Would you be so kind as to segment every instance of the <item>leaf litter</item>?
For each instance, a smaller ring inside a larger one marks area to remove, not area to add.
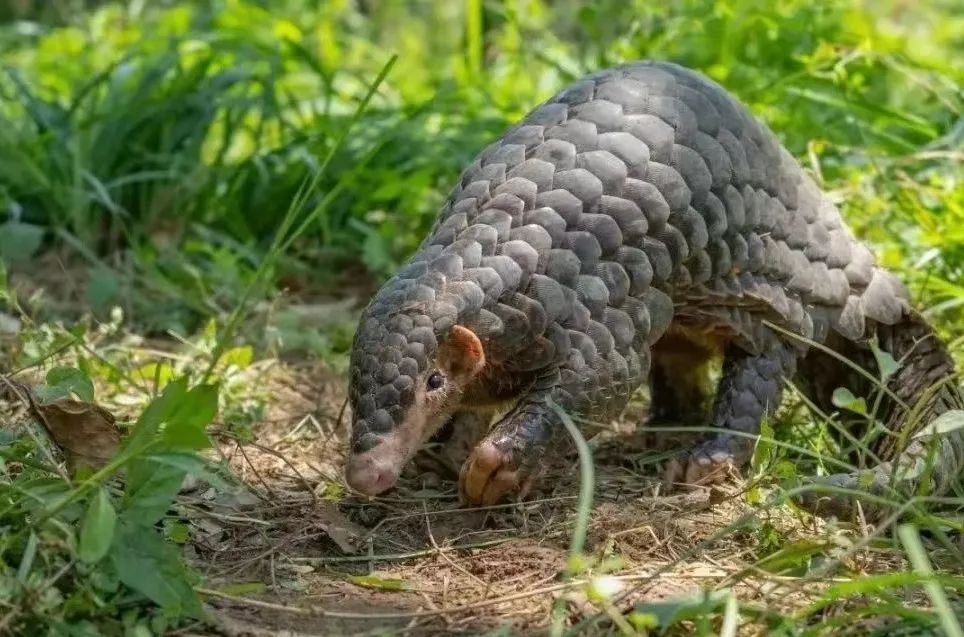
[[[95,403],[67,398],[62,398],[47,402],[39,401],[33,389],[24,384],[11,382],[6,387],[8,397],[14,397],[24,401],[32,414],[63,453],[70,472],[84,466],[94,469],[102,467],[116,454],[120,444],[121,434],[113,414]]]
[[[573,452],[544,483],[549,487],[528,503],[460,509],[453,475],[426,475],[410,467],[397,489],[377,499],[362,498],[345,491],[341,478],[350,414],[343,413],[344,387],[340,376],[321,363],[300,361],[256,368],[257,383],[271,398],[263,416],[251,426],[250,437],[231,434],[229,422],[215,422],[216,455],[242,480],[225,484],[205,475],[182,484],[172,512],[190,529],[183,547],[190,566],[203,576],[202,597],[219,634],[275,634],[286,629],[300,634],[377,634],[385,630],[412,635],[486,631],[503,625],[520,634],[540,634],[548,623],[555,600],[564,599],[568,624],[592,621],[601,612],[600,591],[610,596],[610,608],[646,628],[648,622],[684,621],[729,603],[729,595],[754,612],[741,616],[740,634],[768,634],[767,620],[807,609],[832,585],[904,568],[897,554],[871,550],[867,528],[862,536],[783,507],[755,511],[738,485],[663,496],[651,463],[679,440],[636,428],[645,415],[644,401],[635,401],[619,423],[589,430],[598,477],[585,555],[577,576],[565,583],[558,577],[573,565],[567,552],[579,486]],[[58,399],[53,411],[42,411],[37,401],[30,407],[42,415],[55,414],[52,430],[74,432],[92,428],[104,437],[103,450],[120,440],[109,410],[71,399]],[[61,434],[59,442],[80,461],[110,456]],[[809,577],[825,560],[839,558],[850,577]],[[110,527],[111,514],[102,507],[88,512],[91,529]],[[144,570],[172,547],[158,545],[150,555],[129,555]],[[104,549],[89,537],[82,553],[93,559]],[[121,544],[135,531],[122,525],[111,529]],[[157,589],[158,598],[182,599],[183,591]],[[842,600],[824,613],[850,608],[851,602]],[[170,465],[183,467],[175,457],[165,459]]]
[[[659,476],[644,466],[663,451],[653,448],[653,435],[636,430],[644,415],[643,402],[635,402],[616,426],[602,429],[591,439],[598,478],[587,543],[591,565],[570,584],[558,579],[568,565],[568,547],[578,489],[574,451],[545,483],[550,486],[529,503],[460,509],[454,479],[405,471],[399,487],[379,498],[363,498],[344,491],[340,477],[349,418],[338,418],[345,398],[340,378],[321,363],[274,367],[266,381],[274,397],[264,420],[253,427],[254,445],[222,439],[218,452],[259,498],[218,519],[221,534],[191,546],[194,564],[204,572],[206,600],[226,634],[276,634],[279,629],[301,634],[430,634],[475,633],[506,626],[520,634],[542,634],[557,597],[566,598],[566,621],[574,626],[599,614],[602,608],[590,599],[601,582],[619,592],[611,600],[616,611],[638,621],[686,620],[726,603],[729,594],[754,613],[741,616],[740,634],[768,634],[768,620],[803,610],[836,581],[849,581],[850,577],[817,579],[806,575],[828,559],[838,559],[852,576],[902,568],[899,557],[862,546],[860,536],[784,506],[762,511],[748,505],[740,484],[662,496]],[[787,553],[768,570],[755,565],[774,550],[764,545],[769,536]],[[246,595],[234,595],[234,587],[260,582],[266,586]]]

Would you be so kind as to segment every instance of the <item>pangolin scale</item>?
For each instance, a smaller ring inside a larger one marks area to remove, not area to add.
[[[906,290],[849,231],[836,207],[764,125],[723,88],[699,74],[668,62],[630,63],[584,77],[538,107],[481,153],[462,174],[432,229],[410,261],[381,288],[363,313],[353,345],[349,390],[353,416],[349,483],[370,495],[394,485],[404,463],[444,424],[499,417],[462,467],[461,492],[468,502],[491,502],[531,484],[562,427],[552,402],[577,417],[602,420],[620,411],[637,388],[650,381],[654,415],[708,422],[721,431],[666,468],[672,482],[700,482],[725,464],[745,464],[762,419],[779,405],[785,382],[796,380],[819,406],[830,407],[831,381],[865,391],[863,377],[813,344],[825,345],[872,366],[870,343],[877,340],[903,365],[890,383],[899,390],[887,407],[895,414],[938,382],[921,413],[930,417],[963,404],[947,350],[910,306]],[[956,480],[964,463],[964,431],[941,438],[931,482],[939,490]],[[722,377],[713,399],[698,386],[697,372],[715,353],[723,357]],[[900,451],[887,436],[877,447],[882,460],[896,460]],[[849,478],[838,475],[829,482],[846,486]],[[918,443],[904,455],[923,453]]]

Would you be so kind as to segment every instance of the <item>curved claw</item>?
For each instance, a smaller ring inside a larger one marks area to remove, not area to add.
[[[495,441],[485,440],[474,449],[460,470],[460,496],[463,504],[474,505],[492,505],[517,492],[521,498],[526,495],[534,483],[534,475],[527,467],[515,465],[512,447],[504,448]]]
[[[730,477],[739,476],[739,464],[733,451],[725,441],[717,440],[712,440],[668,462],[664,475],[664,489],[671,490],[677,486],[700,486],[722,482]]]

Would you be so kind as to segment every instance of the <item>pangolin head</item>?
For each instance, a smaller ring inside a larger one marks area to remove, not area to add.
[[[415,277],[397,276],[386,283],[363,313],[354,340],[350,364],[349,397],[352,413],[351,448],[345,474],[351,488],[371,496],[380,493],[395,485],[403,467],[417,451],[457,410],[466,385],[478,375],[486,362],[482,343],[472,330],[458,323],[459,309],[457,301],[441,292],[446,282],[425,268]]]

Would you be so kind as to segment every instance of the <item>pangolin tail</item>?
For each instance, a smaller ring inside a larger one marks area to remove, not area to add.
[[[954,370],[954,362],[948,350],[929,324],[916,312],[908,311],[894,324],[878,324],[876,333],[880,349],[890,354],[898,365],[887,384],[889,392],[879,416],[889,433],[881,436],[874,446],[874,452],[883,462],[870,470],[838,474],[812,479],[814,490],[803,493],[798,502],[805,508],[818,514],[849,518],[857,511],[854,497],[824,487],[859,491],[899,502],[916,493],[945,494],[959,481],[964,470],[964,427],[926,435],[919,435],[941,415],[953,410],[964,410],[964,394]],[[887,513],[889,507],[868,500],[860,502],[866,518],[878,519]]]

